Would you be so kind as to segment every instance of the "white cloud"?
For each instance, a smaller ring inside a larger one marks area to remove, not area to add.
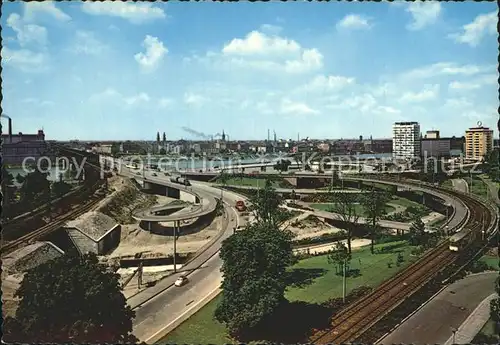
[[[406,27],[410,30],[418,30],[422,29],[427,26],[435,23],[439,17],[441,12],[441,3],[434,1],[428,1],[426,2],[411,2],[405,10],[411,14],[413,21]]]
[[[371,26],[368,21],[368,19],[362,16],[355,14],[351,14],[347,15],[341,20],[337,23],[337,28],[340,29],[369,29]]]
[[[3,47],[1,52],[2,56],[2,62],[7,66],[11,66],[19,69],[25,72],[44,72],[47,68],[48,58],[46,54],[40,53],[36,53],[30,50],[25,49],[15,50],[10,49],[6,47]]]
[[[61,10],[56,7],[56,3],[53,1],[48,1],[38,2],[32,1],[34,2],[28,2],[24,3],[24,15],[25,19],[29,21],[33,20],[37,15],[41,13],[46,14],[59,21],[65,22],[71,20],[71,17]]]
[[[310,107],[305,103],[297,102],[292,101],[286,98],[282,100],[280,107],[280,113],[286,115],[312,115],[319,114],[319,111],[315,110]]]
[[[493,69],[488,66],[468,65],[460,65],[455,63],[447,62],[441,62],[430,65],[414,69],[409,71],[402,74],[402,77],[410,79],[423,79],[435,77],[444,75],[451,76],[461,75],[465,76],[469,76]],[[490,66],[494,68],[494,66]]]
[[[108,47],[105,45],[96,38],[93,32],[79,30],[76,33],[73,47],[70,49],[75,53],[79,54],[92,55],[98,55],[103,53]]]
[[[479,89],[484,86],[497,85],[498,83],[498,74],[484,74],[466,82],[453,81],[449,83],[448,87],[450,91],[467,91]]]
[[[230,70],[230,65],[245,69],[256,69],[271,72],[303,73],[319,69],[323,66],[323,56],[316,48],[308,49],[304,49],[296,41],[280,37],[275,35],[271,36],[257,31],[251,31],[244,39],[236,38],[232,40],[222,48],[221,55],[213,52],[208,52],[204,58],[194,57],[195,60],[210,62],[212,66]],[[184,61],[192,61],[192,59],[187,59]]]
[[[374,111],[375,113],[383,115],[383,114],[387,114],[392,115],[392,114],[396,115],[401,114],[401,112],[400,110],[390,106],[377,106]]]
[[[447,99],[443,107],[447,107],[452,108],[455,110],[462,110],[466,108],[469,108],[473,106],[473,103],[469,100],[465,98],[461,97],[463,98],[451,98]]]
[[[139,24],[154,20],[167,18],[164,10],[150,3],[116,2],[107,2],[86,2],[82,4],[82,10],[88,14],[93,15],[101,15],[119,17],[127,20],[134,24]]]
[[[272,34],[278,34],[284,29],[280,26],[279,26],[271,24],[263,24],[260,26],[260,30],[265,33]]]
[[[160,98],[158,102],[158,106],[161,108],[167,108],[171,106],[174,102],[172,99],[166,98]]]
[[[267,56],[273,54],[293,54],[301,51],[301,48],[299,44],[293,40],[286,39],[276,36],[269,36],[263,33],[256,31],[251,31],[244,39],[236,38],[224,46],[222,50],[222,54],[233,55],[260,55]]]
[[[469,45],[473,47],[477,46],[483,38],[487,35],[495,35],[497,32],[497,11],[489,13],[478,15],[472,22],[463,26],[463,32],[459,33],[451,34],[449,37],[453,39],[459,43],[464,43]]]
[[[146,52],[144,53],[141,52],[134,55],[135,60],[144,68],[150,70],[155,69],[163,59],[164,55],[168,53],[168,49],[164,45],[158,38],[153,36],[147,35],[144,40],[142,45],[146,48]]]
[[[200,95],[189,92],[188,92],[184,94],[184,103],[189,104],[187,105],[199,106],[207,101],[207,98],[204,97]]]
[[[93,103],[103,103],[111,101],[114,104],[130,107],[141,106],[148,104],[152,100],[150,96],[145,92],[140,92],[134,95],[130,96],[126,96],[116,90],[116,89],[108,87],[108,88],[101,92],[93,94],[89,97],[89,101]]]
[[[437,83],[436,85],[427,86],[420,92],[415,93],[415,92],[405,92],[401,98],[401,102],[406,103],[413,103],[422,102],[434,99],[438,97],[440,87]]]
[[[126,98],[125,101],[128,105],[136,105],[140,103],[146,103],[150,101],[150,98],[148,94],[143,92],[140,93],[134,96]]]
[[[340,76],[332,76],[318,75],[314,79],[303,87],[299,88],[299,92],[307,91],[312,92],[318,92],[335,90],[339,90],[344,88],[355,83],[355,78]]]
[[[449,85],[449,89],[452,90],[467,91],[471,90],[478,89],[482,86],[481,85],[476,83],[469,83],[453,81]]]
[[[16,33],[18,43],[23,47],[32,43],[36,43],[43,46],[47,44],[47,31],[45,27],[33,24],[26,24],[24,20],[17,13],[13,13],[9,15],[6,21],[7,26],[11,27]]]

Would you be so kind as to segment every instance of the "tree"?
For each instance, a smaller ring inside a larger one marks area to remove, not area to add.
[[[335,265],[336,269],[336,274],[342,274],[343,270],[343,265],[346,264],[346,273],[348,270],[348,265],[352,258],[351,254],[348,250],[348,248],[340,241],[335,244],[333,251],[327,256],[328,263]]]
[[[278,227],[285,221],[287,217],[286,213],[280,206],[284,204],[284,201],[280,195],[276,193],[275,189],[272,186],[270,179],[266,179],[264,188],[261,188],[256,195],[250,198],[250,205],[249,210],[255,213],[257,221],[270,224],[273,226]]]
[[[332,204],[331,211],[334,213],[338,214],[343,222],[346,223],[347,243],[348,253],[351,253],[351,247],[352,233],[355,226],[358,221],[360,216],[356,202],[358,201],[356,195],[351,193],[347,193],[330,191],[329,198]]]
[[[416,217],[416,219],[412,222],[410,227],[409,242],[412,245],[425,245],[426,241],[426,238],[425,225],[420,217]]]
[[[384,192],[377,192],[373,187],[370,191],[362,196],[361,201],[364,210],[367,217],[370,221],[370,225],[371,251],[372,255],[374,252],[375,234],[378,229],[378,223],[381,218],[386,214],[386,203],[390,200],[390,196]]]
[[[220,256],[223,261],[222,271],[224,279],[222,283],[222,300],[215,312],[215,318],[220,322],[225,324],[232,335],[236,336],[258,325],[265,317],[271,315],[281,304],[286,302],[284,295],[287,284],[286,269],[293,261],[292,244],[293,236],[291,232],[281,230],[270,222],[261,221],[247,226],[246,231],[238,232],[224,241],[221,248]]]
[[[9,186],[13,185],[14,178],[12,174],[6,169],[5,164],[2,164],[2,177],[1,175],[2,183],[2,187],[5,186]],[[16,178],[17,180],[17,175]],[[18,175],[20,175],[19,173]]]
[[[166,150],[163,148],[162,147],[159,151],[160,156],[161,155],[165,155],[166,154]]]
[[[120,151],[120,145],[121,147],[120,143],[113,143],[111,147],[111,154],[112,156],[116,156]]]
[[[68,184],[63,181],[56,181],[58,182],[54,182],[52,186],[52,193],[57,197],[63,196],[71,190],[71,185]]]
[[[21,299],[15,317],[7,320],[4,326],[4,336],[11,342],[36,343],[116,343],[133,342],[137,340],[130,334],[132,330],[132,318],[136,315],[127,304],[123,295],[120,290],[119,277],[116,273],[107,271],[105,266],[99,264],[96,255],[91,253],[80,256],[74,252],[69,252],[63,256],[47,262],[28,271],[15,295]]]
[[[19,184],[23,184],[25,180],[25,177],[19,173],[18,173],[15,178],[16,182]]]
[[[275,163],[274,168],[276,170],[280,172],[280,173],[288,170],[288,168],[291,164],[291,161],[287,160],[279,160],[279,161]]]
[[[50,183],[47,178],[49,173],[43,173],[36,169],[34,171],[29,173],[25,176],[25,180],[23,184],[20,189],[21,201],[26,202],[24,201],[31,202],[37,200],[41,200],[46,198],[50,192]]]

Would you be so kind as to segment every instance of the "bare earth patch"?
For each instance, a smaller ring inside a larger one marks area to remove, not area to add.
[[[306,213],[295,218],[296,221],[291,220],[288,230],[292,231],[296,235],[295,240],[298,240],[311,237],[314,237],[329,233],[335,233],[342,230],[324,222],[312,215]]]

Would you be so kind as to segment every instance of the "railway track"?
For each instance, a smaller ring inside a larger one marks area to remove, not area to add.
[[[316,335],[311,341],[316,344],[345,343],[353,342],[385,316],[428,282],[445,267],[453,263],[460,256],[448,249],[448,241],[444,241],[431,250],[423,257],[381,285],[373,291],[347,307],[332,318],[330,330]],[[470,228],[473,235],[481,231],[482,223],[486,229],[493,220],[491,210],[474,198],[460,193],[446,190],[447,194],[461,198],[469,209],[470,217],[465,219],[451,231],[465,227]]]
[[[71,210],[64,214],[56,216],[51,222],[33,231],[14,240],[4,244],[3,243],[0,249],[0,253],[3,255],[16,249],[23,245],[28,244],[40,238],[49,234],[63,226],[67,221],[72,220],[94,208],[100,200],[100,197],[95,199],[91,199],[79,206],[75,209]],[[103,184],[102,180],[98,180],[95,184],[90,187],[91,193],[99,188]],[[96,171],[100,171],[100,166],[91,163],[87,161],[85,164],[91,167]],[[92,198],[92,194],[90,194],[90,198]],[[85,193],[85,190],[80,192]]]
[[[73,219],[91,210],[101,200],[98,198],[89,200],[88,202],[64,214],[58,216],[49,223],[29,233],[2,245],[0,251],[2,255],[13,251],[23,245],[28,244],[44,236],[49,234],[58,229],[68,221]],[[101,181],[97,181],[90,189],[97,189],[101,185]]]

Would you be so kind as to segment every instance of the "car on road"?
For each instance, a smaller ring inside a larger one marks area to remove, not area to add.
[[[185,276],[181,276],[174,282],[175,286],[179,287],[184,285],[188,283],[188,278]]]
[[[137,172],[136,175],[141,175],[141,173],[139,172]]]
[[[152,173],[152,176],[157,176],[157,174],[156,173]]]

